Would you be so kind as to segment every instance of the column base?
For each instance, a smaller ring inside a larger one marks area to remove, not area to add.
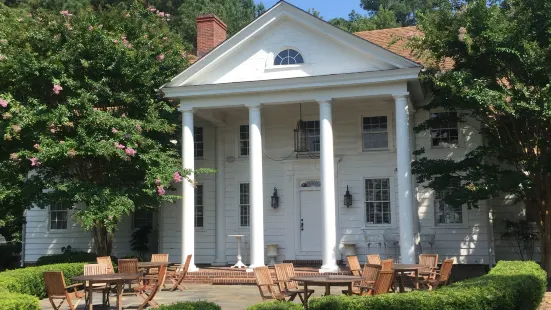
[[[338,265],[334,264],[327,264],[329,265],[324,265],[319,269],[319,273],[335,273],[340,271]]]
[[[194,264],[190,264],[189,269],[188,267],[188,272],[195,272],[199,271],[199,268]]]
[[[246,272],[253,272],[254,270],[254,268],[259,267],[261,267],[266,266],[264,264],[260,265],[252,265],[252,264],[248,266],[246,270]]]
[[[228,264],[227,262],[219,261],[221,262],[216,261],[214,262],[210,265],[215,266],[227,266]]]

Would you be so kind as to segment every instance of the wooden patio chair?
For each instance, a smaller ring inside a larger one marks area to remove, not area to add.
[[[372,264],[381,265],[381,259],[379,254],[371,254],[367,255],[367,262],[368,264]]]
[[[436,271],[438,267],[438,254],[420,254],[419,257],[419,264],[427,266],[426,268],[419,270],[419,276],[426,278],[427,278],[434,275],[434,271]]]
[[[186,257],[185,265],[184,263],[183,267],[181,264],[176,266],[176,270],[168,272],[168,274],[167,275],[172,284],[172,286],[170,289],[171,292],[177,289],[184,291],[186,288],[182,283],[186,276],[188,271],[192,256],[191,254]]]
[[[258,288],[263,301],[268,300],[275,300],[286,301],[287,295],[281,292],[278,286],[274,284],[273,279],[272,281],[270,270],[266,265],[261,267],[257,267],[253,269],[255,274],[256,282]]]
[[[145,306],[149,305],[155,308],[160,305],[154,299],[155,295],[160,291],[163,284],[166,276],[167,267],[168,266],[164,265],[159,268],[157,275],[157,280],[152,280],[146,285],[141,285],[134,287],[134,291],[137,296],[142,298],[143,302],[138,308],[138,310],[142,310]]]
[[[129,259],[118,259],[118,273],[138,273],[139,271],[138,266],[138,262],[137,258],[133,258]],[[128,281],[128,289],[132,289],[131,288],[132,283],[136,283],[141,284],[141,279],[138,280]]]
[[[358,256],[348,256],[346,257],[349,268],[351,272],[354,276],[361,276],[361,266],[357,257]]]
[[[65,286],[65,280],[62,272],[50,271],[43,273],[44,280],[49,301],[54,309],[55,310],[60,309],[64,301],[67,301],[68,305],[71,310],[75,310],[78,304],[84,295],[84,294],[78,292],[77,287],[83,286],[83,283],[76,283],[69,286]],[[78,299],[76,303],[75,302],[74,306],[71,300],[73,296]],[[57,306],[54,300],[61,300]],[[69,289],[73,289],[73,292],[69,292]]]
[[[392,270],[393,263],[393,259],[386,259],[381,261],[381,266],[382,266],[381,270],[384,271]]]
[[[167,263],[170,261],[168,260],[169,254],[152,254],[151,258],[151,262],[162,262]],[[150,267],[149,274],[154,274],[158,273],[158,268],[151,268]]]
[[[379,271],[375,282],[372,287],[361,287],[361,295],[368,295],[372,296],[382,294],[386,294],[392,287],[394,280],[394,271],[390,270],[383,271]]]
[[[379,273],[382,267],[380,264],[365,264],[362,273],[362,281],[358,284],[353,285],[352,292],[345,290],[342,291],[343,294],[348,294],[361,295],[365,292],[367,287],[373,287]]]
[[[278,285],[280,291],[290,297],[289,301],[292,301],[296,298],[297,294],[303,303],[304,299],[302,295],[304,291],[298,284],[296,281],[292,281],[291,278],[295,276],[295,272],[294,267],[292,263],[284,263],[282,264],[275,264],[275,271]],[[307,292],[308,299],[314,292],[314,290],[308,289]]]
[[[107,274],[112,274],[114,273],[114,269],[112,261],[110,256],[104,256],[102,257],[97,257],[97,259],[96,259],[98,264],[106,265],[107,267]]]
[[[109,295],[111,288],[109,284],[103,283],[92,283],[92,291],[101,292],[102,294],[102,305],[109,305]],[[107,274],[107,265],[103,264],[88,264],[84,266],[84,275],[96,275]],[[89,287],[90,284],[86,280],[86,287]],[[89,296],[87,296],[86,301],[88,301]],[[85,293],[86,295],[86,290]]]
[[[433,271],[434,275],[432,275],[425,280],[422,280],[421,283],[426,286],[431,290],[443,285],[447,285],[450,277],[454,262],[454,259],[448,259],[443,262],[439,271]]]

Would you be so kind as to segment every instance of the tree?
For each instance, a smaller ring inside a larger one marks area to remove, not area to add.
[[[486,143],[469,152],[462,160],[435,159],[420,157],[414,164],[413,169],[418,181],[438,191],[445,190],[455,178],[461,180],[460,187],[446,195],[445,201],[452,206],[466,205],[470,208],[478,206],[479,201],[493,198],[505,194],[514,195],[518,201],[522,201],[528,210],[540,215],[540,222],[542,266],[551,275],[551,67],[551,2],[535,0],[509,0],[498,5],[476,0],[457,11],[450,6],[421,16],[419,26],[425,35],[421,38],[414,38],[413,45],[418,54],[434,59],[435,66],[424,75],[423,79],[433,91],[432,101],[423,109],[432,110],[437,108],[456,113],[430,119],[422,123],[416,130],[428,130],[443,121],[455,118],[460,122],[466,122],[477,129]],[[453,60],[453,69],[442,72],[437,65],[446,60]]]
[[[135,4],[128,9],[114,9],[102,11],[84,10],[77,15],[67,11],[53,13],[45,10],[27,11],[0,6],[0,111],[3,119],[0,126],[0,206],[29,208],[32,204],[40,206],[62,203],[67,206],[76,206],[75,218],[84,229],[92,231],[97,255],[107,255],[111,253],[114,232],[121,217],[137,208],[158,208],[163,201],[172,201],[179,197],[166,193],[174,182],[181,182],[191,172],[182,170],[178,147],[169,141],[179,138],[178,116],[173,103],[162,98],[155,90],[188,65],[186,48],[180,36],[169,31],[167,21],[161,12]]]
[[[307,11],[307,12],[315,17],[320,18],[318,19],[323,19],[322,15],[321,17],[319,10],[318,12],[315,8],[309,8]]]
[[[348,20],[341,18],[336,18],[328,21],[333,25],[341,28],[349,32],[355,32],[391,28],[398,27],[398,24],[396,23],[394,14],[392,11],[381,8],[377,13],[371,16],[367,16],[359,14],[354,10],[352,10],[348,17]]]
[[[416,24],[416,12],[430,10],[440,7],[445,0],[361,0],[361,7],[367,11],[371,15],[376,14],[382,10],[387,10],[393,13],[395,17],[395,22],[402,26],[410,26]],[[451,0],[455,2],[459,0]]]

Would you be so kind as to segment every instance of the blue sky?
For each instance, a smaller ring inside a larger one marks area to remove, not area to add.
[[[366,13],[360,6],[360,0],[288,0],[286,1],[306,11],[309,8],[315,8],[325,20],[328,20],[337,17],[342,17],[346,18],[350,12],[353,9],[362,14]],[[267,9],[274,5],[279,0],[253,0],[257,3],[262,2]]]

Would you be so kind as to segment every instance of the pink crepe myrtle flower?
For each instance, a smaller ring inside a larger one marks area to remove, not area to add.
[[[62,86],[58,85],[59,84],[54,84],[53,87],[53,91],[56,95],[60,94],[61,90],[63,90]]]
[[[11,153],[10,155],[10,159],[12,160],[16,160],[18,158],[18,154],[16,153]]]
[[[18,18],[17,21],[20,22],[22,21],[22,18]]]
[[[16,124],[14,125],[12,125],[12,130],[13,128],[14,132],[18,133],[21,132],[21,126]]]
[[[72,27],[70,23],[66,23],[65,25],[68,30],[72,30]]]
[[[157,14],[158,16],[163,17],[165,16],[165,13],[160,11],[158,11]]]
[[[61,14],[67,17],[68,17],[72,16],[71,12],[70,14],[68,10],[63,10],[65,11],[60,11],[60,15]]]
[[[163,37],[163,41],[168,41],[168,37]]]
[[[159,196],[163,196],[165,193],[165,191],[163,187],[161,186],[157,186],[157,192]]]
[[[101,23],[99,26],[98,24],[98,29],[102,29],[103,27],[103,26]]]
[[[111,131],[113,132],[111,133],[118,133],[118,130],[116,128],[112,127]]]
[[[121,150],[125,148],[126,147],[122,144],[117,143],[119,142],[115,142],[114,145],[116,148],[121,149]]]
[[[6,59],[6,57],[4,55],[0,54],[0,61],[2,61]]]
[[[126,113],[124,113],[120,116],[123,118],[126,118],[127,117]]]
[[[124,15],[126,18],[130,17],[130,14],[128,12]]]
[[[118,40],[116,38],[115,40],[114,38],[113,43],[118,44]]]
[[[182,178],[180,174],[178,173],[180,172],[175,172],[173,176],[173,178],[174,182],[178,182],[176,183],[182,182]]]
[[[31,159],[30,157],[31,165],[32,166],[38,166],[36,167],[40,166],[40,163],[38,159],[39,158],[33,157]]]
[[[76,155],[76,150],[74,149],[72,149],[67,152],[67,153],[70,158],[74,158]]]
[[[138,123],[135,127],[139,134],[140,133],[142,132],[142,128]]]
[[[65,141],[64,140],[60,140],[59,143],[61,144],[65,144]]]
[[[165,15],[168,19],[171,15],[169,13],[165,13]]]
[[[89,25],[88,28],[89,31],[93,31],[93,29],[94,29],[92,25]]]
[[[132,49],[133,45],[131,43],[127,43],[129,44],[126,44],[126,46],[128,49]]]
[[[8,101],[4,99],[0,98],[0,106],[4,108],[6,108],[8,105]]]
[[[53,134],[56,133],[57,130],[54,128],[50,128],[50,132]]]
[[[157,61],[163,61],[165,57],[166,56],[162,53],[156,56]]]
[[[161,183],[161,180],[158,178],[155,179],[155,184],[158,185],[162,184]]]
[[[38,150],[40,146],[37,142],[36,144],[33,145],[34,148]]]
[[[150,5],[148,8],[149,11],[153,12],[157,10],[157,9]]]
[[[129,156],[134,156],[136,153],[137,152],[133,149],[129,147],[127,149],[126,147],[125,153]]]

